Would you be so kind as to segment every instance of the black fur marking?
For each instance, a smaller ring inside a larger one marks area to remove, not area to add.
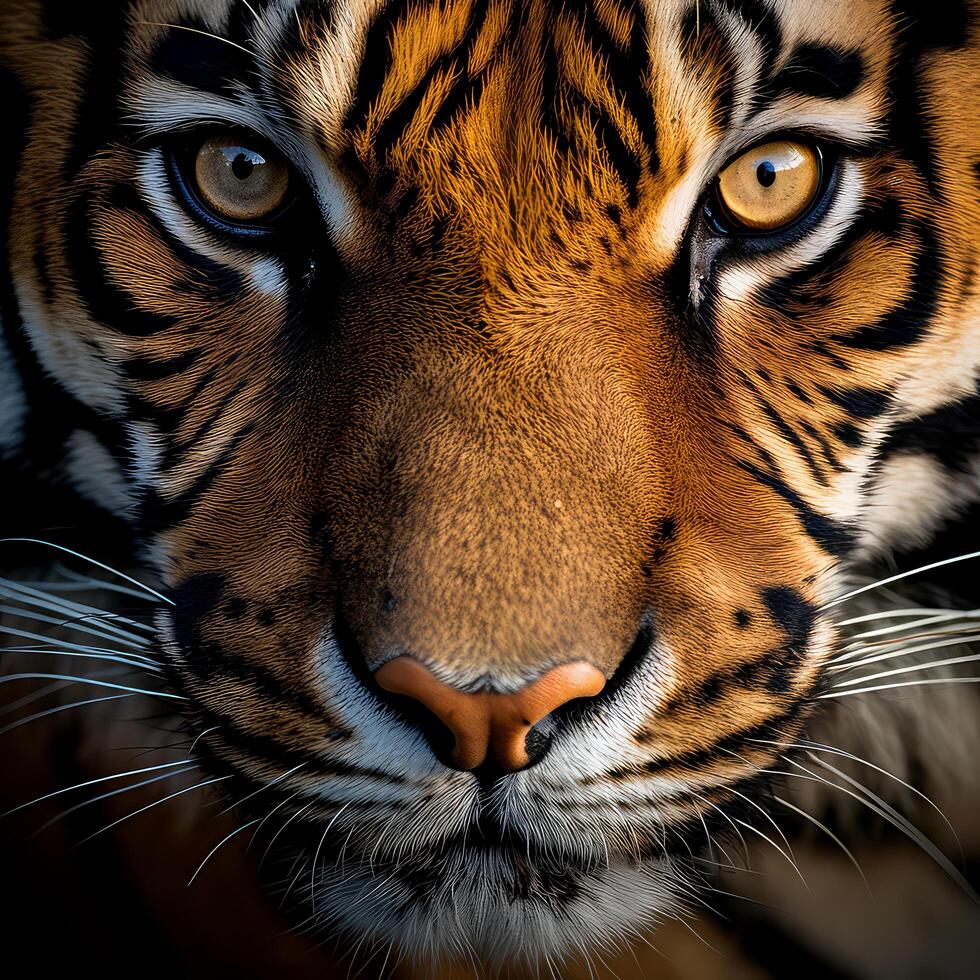
[[[773,90],[779,94],[786,92],[830,99],[840,99],[852,95],[860,85],[864,77],[863,60],[858,50],[844,50],[830,46],[800,45],[794,48],[787,63],[773,79]]]
[[[216,572],[209,572],[191,576],[171,591],[170,597],[175,604],[171,614],[174,631],[174,637],[181,650],[187,655],[200,645],[202,622],[217,610],[223,598],[228,581],[224,574]]]
[[[844,390],[825,387],[821,386],[820,391],[853,418],[868,420],[878,417],[886,411],[890,403],[891,396],[886,393],[869,389],[848,389]]]
[[[966,472],[980,451],[980,383],[975,394],[937,409],[922,417],[901,423],[894,428],[879,450],[883,458],[899,453],[919,453],[932,456],[949,470]]]
[[[147,382],[160,381],[166,379],[183,372],[193,365],[202,353],[201,349],[194,349],[172,357],[160,360],[147,358],[133,358],[125,362],[125,370],[128,376],[134,380]]]
[[[816,511],[795,491],[779,478],[762,470],[753,464],[740,459],[737,464],[761,484],[767,487],[785,500],[794,510],[804,530],[823,550],[832,555],[843,555],[854,546],[855,535],[852,530]]]
[[[205,24],[193,21],[183,21],[173,26],[160,41],[149,60],[149,68],[156,73],[193,88],[225,96],[233,90],[233,83],[251,80],[257,71],[256,59],[250,52],[232,43],[209,35]]]
[[[928,226],[920,223],[921,246],[914,259],[914,269],[906,298],[877,321],[850,333],[834,335],[833,339],[844,345],[863,350],[882,351],[909,346],[917,341],[927,332],[938,305],[939,293],[944,280],[944,261],[935,235]]]
[[[772,619],[787,634],[787,649],[794,654],[802,654],[805,650],[810,638],[817,614],[817,608],[797,590],[786,586],[764,588],[761,593],[762,600]]]
[[[957,49],[965,44],[969,35],[972,15],[968,5],[960,0],[893,0],[892,15],[901,27],[899,39],[904,45],[893,65],[889,82],[890,105],[889,126],[891,140],[916,167],[933,196],[942,197],[932,133],[933,125],[928,106],[929,88],[924,84],[920,71],[924,57],[937,48]]]

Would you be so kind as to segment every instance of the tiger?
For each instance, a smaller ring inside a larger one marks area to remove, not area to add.
[[[3,0],[1,48],[11,143],[4,155],[0,438],[9,536],[50,539],[107,562],[112,544],[154,596],[152,652],[172,715],[185,725],[206,771],[248,827],[277,815],[280,846],[299,870],[291,915],[352,941],[443,957],[467,950],[488,963],[546,963],[620,942],[687,913],[706,894],[712,838],[750,825],[780,841],[758,816],[780,771],[835,712],[872,702],[874,689],[923,679],[886,660],[848,675],[847,622],[872,564],[969,536],[980,491],[980,304],[977,299],[979,7],[956,0],[130,0],[109,4]],[[856,718],[887,726],[883,700]],[[901,710],[928,719],[931,692]]]

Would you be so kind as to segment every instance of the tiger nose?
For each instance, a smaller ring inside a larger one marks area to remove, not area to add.
[[[515,771],[527,766],[531,760],[527,752],[526,737],[533,727],[561,706],[572,700],[596,696],[606,684],[605,676],[593,665],[580,661],[555,667],[516,692],[507,694],[492,692],[463,692],[442,682],[421,662],[409,656],[400,656],[384,664],[373,674],[378,684],[387,691],[408,697],[420,703],[449,729],[455,739],[452,755],[452,763],[461,770],[474,770],[492,757],[503,771]]]

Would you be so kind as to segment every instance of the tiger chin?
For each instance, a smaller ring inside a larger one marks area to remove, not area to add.
[[[702,0],[453,1],[141,0],[90,17],[66,2],[4,3],[2,51],[22,129],[8,208],[9,291],[3,302],[3,454],[25,502],[50,491],[132,534],[135,559],[165,600],[156,614],[160,657],[202,757],[254,825],[272,818],[298,920],[424,954],[537,959],[618,942],[696,904],[706,841],[766,799],[766,776],[832,697],[849,571],[870,555],[926,540],[975,500],[978,315],[975,272],[977,14],[973,5]],[[941,454],[951,435],[968,461]]]

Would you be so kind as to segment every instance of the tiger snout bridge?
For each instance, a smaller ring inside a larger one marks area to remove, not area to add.
[[[384,690],[416,700],[445,725],[455,738],[451,761],[460,769],[469,771],[477,768],[491,757],[504,771],[517,771],[531,762],[526,746],[526,738],[532,727],[563,705],[576,699],[593,697],[602,691],[606,682],[605,675],[592,665],[581,661],[566,664],[553,668],[517,692],[507,694],[484,691],[471,693],[458,690],[441,681],[421,662],[409,656],[400,656],[386,663],[374,673],[375,680]]]

